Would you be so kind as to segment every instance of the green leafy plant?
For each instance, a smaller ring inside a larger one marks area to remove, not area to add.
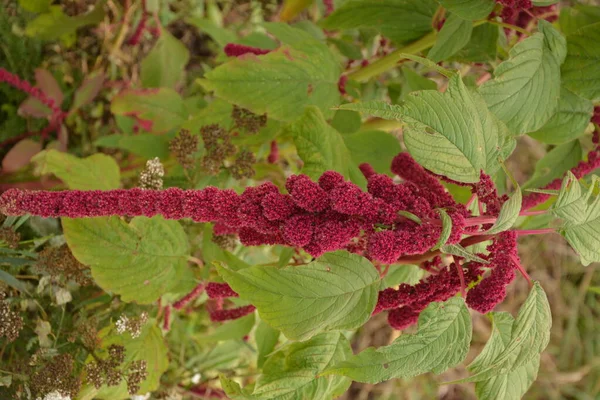
[[[311,399],[352,398],[353,389],[429,379],[429,387],[460,388],[455,398],[501,399],[550,398],[535,382],[552,345],[553,298],[542,286],[563,287],[539,272],[531,256],[531,236],[546,241],[562,236],[575,271],[586,271],[577,308],[594,295],[593,263],[600,263],[600,155],[600,64],[595,62],[600,25],[599,9],[582,5],[564,6],[553,1],[431,0],[249,1],[246,5],[216,0],[197,5],[186,1],[104,1],[79,8],[69,2],[8,0],[12,30],[0,29],[8,44],[27,37],[44,42],[43,64],[22,77],[14,61],[0,65],[0,85],[9,100],[3,110],[15,126],[35,126],[3,136],[0,250],[0,397],[47,400],[152,398]],[[366,347],[360,338],[372,325],[392,338]],[[389,386],[388,394],[371,398],[403,398],[411,386]],[[600,394],[597,386],[574,387],[568,396]],[[24,49],[12,45],[1,48],[11,60]],[[524,161],[532,147],[541,154],[537,163]],[[572,338],[578,322],[574,314],[565,337]],[[597,369],[597,353],[592,345],[590,368]]]

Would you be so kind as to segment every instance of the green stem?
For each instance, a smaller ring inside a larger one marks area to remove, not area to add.
[[[365,82],[374,77],[396,66],[397,63],[403,59],[402,54],[416,54],[431,47],[435,44],[437,32],[433,31],[418,40],[394,51],[386,56],[372,63],[349,74],[347,78],[360,82]]]

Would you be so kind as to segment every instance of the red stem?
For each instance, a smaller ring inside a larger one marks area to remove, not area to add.
[[[514,231],[518,236],[533,235],[551,233],[556,233],[555,229],[553,228],[544,228],[546,229],[528,230],[514,230]]]
[[[526,279],[530,287],[534,286],[530,277],[523,267],[522,267],[518,258],[513,254],[510,255],[510,256],[516,267],[524,278]]]

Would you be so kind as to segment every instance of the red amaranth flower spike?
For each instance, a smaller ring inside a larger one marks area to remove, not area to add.
[[[270,146],[270,152],[267,158],[267,162],[271,164],[276,164],[279,160],[279,150],[278,145],[276,140],[272,140]]]
[[[372,176],[376,174],[377,174],[373,167],[368,163],[361,163],[359,166],[359,168],[363,175],[367,180]]]
[[[192,291],[173,304],[173,308],[177,310],[181,310],[197,298],[203,293],[205,289],[205,285],[201,283],[196,286]]]
[[[225,54],[230,57],[238,57],[247,54],[262,55],[267,54],[271,52],[271,50],[263,49],[258,48],[239,44],[232,43],[228,43],[224,48]]]
[[[245,306],[226,310],[214,310],[209,312],[210,317],[211,321],[215,322],[220,321],[235,320],[254,312],[256,308],[252,305]]]
[[[238,297],[238,294],[234,291],[231,288],[227,283],[221,283],[211,282],[206,285],[206,292],[209,298],[214,299],[226,298],[231,297]]]

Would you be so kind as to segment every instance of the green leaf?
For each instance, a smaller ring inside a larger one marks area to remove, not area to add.
[[[415,40],[420,38],[432,30],[431,21],[436,9],[437,4],[430,0],[421,1],[415,0],[347,0],[327,18],[320,23],[322,27],[329,30],[336,29],[375,28],[383,35],[397,42],[405,42]]]
[[[306,108],[303,116],[285,128],[283,133],[290,135],[293,139],[299,156],[304,164],[301,172],[316,180],[327,170],[334,170],[344,175],[347,179],[351,179],[361,186],[365,187],[365,180],[357,166],[352,163],[351,153],[347,147],[342,136],[328,124],[319,109],[313,106]]]
[[[71,113],[88,104],[90,104],[100,91],[102,88],[104,81],[104,74],[101,72],[96,72],[87,76],[79,87],[75,92],[74,97],[73,104],[70,111]]]
[[[553,180],[561,177],[569,170],[577,165],[582,158],[582,149],[579,141],[575,140],[560,145],[551,150],[541,159],[536,163],[534,173],[530,180],[523,185],[523,189],[536,188],[540,188],[545,186]]]
[[[466,46],[470,39],[473,29],[473,22],[458,17],[454,14],[450,14],[446,20],[442,28],[438,33],[436,42],[428,53],[428,58],[436,62],[440,62],[449,58]]]
[[[357,132],[361,128],[362,120],[360,114],[356,112],[337,109],[330,123],[332,127],[342,134],[349,134]]]
[[[572,7],[565,7],[560,9],[559,23],[561,31],[568,36],[585,26],[600,22],[600,10],[597,6],[577,4]]]
[[[205,334],[205,333],[194,335],[196,341],[201,344],[238,339],[241,339],[249,333],[255,324],[255,314],[253,313],[235,320],[226,322],[222,325],[218,326],[209,333]]]
[[[181,79],[184,69],[188,62],[190,56],[187,47],[166,30],[163,30],[158,40],[148,55],[141,61],[140,68],[141,68],[140,75],[143,86],[147,88],[151,88],[166,87],[173,88]]]
[[[184,102],[179,94],[173,90],[168,88],[161,88],[157,89],[152,89],[140,90],[128,89],[123,91],[113,98],[111,105],[111,112],[117,115],[128,116],[149,122],[151,126],[151,132],[160,133],[180,127],[188,117]]]
[[[279,329],[290,340],[305,340],[323,331],[357,328],[368,320],[375,306],[377,299],[379,284],[379,276],[376,270],[367,259],[344,251],[339,251],[323,255],[308,265],[279,268],[260,266],[253,266],[235,272],[219,264],[218,270],[223,279],[244,299],[256,306],[261,318],[275,329]]]
[[[600,185],[600,178],[594,175],[590,186],[587,191],[570,171],[564,179],[557,199],[552,208],[553,215],[565,220],[559,231],[579,255],[582,263],[586,266],[593,262],[600,262],[600,196],[598,192]]]
[[[540,359],[540,354],[533,356],[529,362],[521,366],[499,374],[488,379],[477,382],[475,386],[475,390],[479,400],[494,400],[500,398],[507,400],[520,400],[536,378],[539,367]],[[488,341],[482,351],[472,363],[468,367],[470,372],[475,373],[486,368],[503,352],[510,341],[514,322],[514,318],[508,313],[500,312],[487,314],[492,322],[492,333]]]
[[[520,188],[518,185],[515,191],[511,197],[503,205],[496,221],[492,227],[485,234],[496,234],[510,229],[518,219],[522,203],[522,193]]]
[[[475,365],[468,366],[474,370],[475,374],[457,382],[484,382],[518,368],[528,366],[534,359],[538,358],[549,342],[552,320],[550,307],[546,295],[539,282],[535,282],[525,302],[519,311],[511,330],[510,339],[504,342],[504,347],[500,352],[495,349],[489,349],[490,354],[484,354],[484,358],[474,361]]]
[[[400,96],[398,100],[403,100],[411,92],[422,90],[437,90],[437,83],[417,73],[411,68],[404,67],[402,69],[403,83],[401,89]]]
[[[28,36],[43,40],[56,40],[62,37],[74,34],[80,28],[86,26],[100,23],[104,18],[104,9],[105,1],[99,1],[91,12],[75,16],[67,16],[63,11],[60,5],[50,6],[47,13],[41,14],[27,24],[25,32]]]
[[[254,334],[257,347],[257,367],[262,368],[264,363],[269,356],[274,350],[278,342],[280,334],[280,331],[272,328],[268,324],[261,320],[258,325]]]
[[[220,47],[224,47],[227,43],[233,43],[237,41],[237,35],[230,30],[219,26],[209,19],[196,17],[191,17],[186,20],[189,24],[196,26],[200,32],[206,34],[212,38]]]
[[[120,187],[120,170],[118,165],[112,157],[100,153],[81,159],[67,153],[63,153],[56,150],[45,150],[34,156],[32,160],[36,165],[36,170],[40,175],[53,174],[64,182],[70,189],[79,190],[90,190],[94,189],[105,190],[116,189]]]
[[[491,24],[484,24],[473,28],[470,40],[466,45],[451,58],[451,60],[457,60],[463,62],[469,62],[488,63],[496,60],[499,34],[499,27]]]
[[[105,290],[121,295],[122,300],[126,302],[134,301],[140,304],[151,304],[161,296],[176,287],[180,290],[180,282],[188,281],[189,291],[194,287],[193,275],[187,265],[187,259],[190,251],[188,238],[180,224],[176,221],[163,219],[160,215],[152,218],[134,217],[129,224],[118,217],[74,219],[63,218],[62,222],[66,240],[75,257],[82,263],[91,267],[92,275],[98,285]]]
[[[123,365],[126,365],[135,360],[146,360],[148,377],[140,383],[140,388],[137,393],[144,394],[158,389],[160,382],[160,378],[167,369],[169,364],[168,349],[165,344],[162,333],[155,321],[151,320],[143,326],[143,328],[139,337],[133,338],[128,334],[123,334],[119,335],[112,327],[106,328],[100,332],[101,341],[99,355],[102,358],[107,358],[108,347],[113,344],[120,345],[125,347],[125,357]],[[117,386],[108,387],[104,385],[97,391],[94,387],[92,392],[96,392],[93,398],[110,400],[129,399],[130,396],[127,391],[127,385],[125,379]],[[95,361],[90,355],[88,362]]]
[[[468,20],[475,20],[485,18],[491,13],[494,8],[496,3],[492,0],[438,0],[443,7],[462,18]]]
[[[48,11],[53,0],[19,0],[19,5],[24,9],[31,12],[38,13],[43,13]]]
[[[389,268],[388,272],[383,280],[381,289],[396,286],[402,283],[406,283],[412,285],[416,284],[422,279],[425,274],[424,270],[415,265],[395,264],[391,264]]]
[[[550,118],[546,124],[536,131],[528,133],[531,137],[542,142],[552,144],[561,144],[572,140],[582,135],[588,125],[593,113],[593,103],[563,87],[562,86],[558,107],[555,114]]]
[[[565,39],[547,22],[542,20],[538,23],[540,31],[518,43],[510,51],[510,58],[496,67],[494,74],[495,78],[483,84],[479,90],[487,103],[491,111],[503,121],[513,133],[518,134],[534,131],[542,127],[552,116],[557,109],[560,92],[560,67],[565,57],[566,50]]]
[[[350,152],[352,159],[357,166],[363,163],[368,163],[379,173],[389,173],[389,169],[392,161],[395,156],[402,151],[400,144],[397,138],[390,133],[374,130],[376,131],[363,131],[343,136],[343,139]]]
[[[446,211],[447,210],[441,209],[437,209],[440,215],[442,223],[442,231],[438,240],[435,246],[431,250],[433,251],[439,249],[444,245],[445,245],[451,234],[452,228],[452,220]]]
[[[567,37],[567,56],[561,71],[563,84],[569,89],[585,98],[595,101],[600,101],[600,22],[585,26]]]
[[[324,371],[324,374],[344,375],[358,382],[375,383],[394,378],[408,378],[428,372],[439,374],[463,361],[467,355],[471,338],[471,319],[467,308],[462,298],[455,297],[443,303],[432,303],[420,314],[417,333],[411,335],[403,334],[390,345],[381,347],[377,349],[371,347],[345,361],[339,362]]]
[[[100,147],[112,148],[116,148],[128,151],[148,159],[156,157],[163,159],[167,158],[169,154],[169,137],[162,135],[146,134],[142,133],[137,135],[128,135],[116,134],[99,137],[93,144]]]
[[[484,264],[486,264],[490,262],[472,253],[457,243],[452,245],[443,245],[441,248],[442,253],[454,255],[461,257],[468,261],[475,261]]]
[[[490,113],[485,104],[477,93],[468,90],[458,75],[453,75],[450,79],[448,90],[444,93],[429,90],[410,93],[402,105],[390,105],[380,102],[353,103],[340,106],[342,108],[361,112],[387,119],[401,120],[407,124],[404,133],[404,141],[409,151],[418,163],[437,174],[446,176],[454,180],[464,182],[478,182],[481,169],[491,174],[499,168],[497,160],[499,154],[511,153],[514,143],[508,136],[507,128]]]
[[[263,372],[258,378],[252,392],[250,388],[241,389],[238,384],[221,376],[221,382],[228,396],[233,399],[276,400],[330,399],[341,395],[349,386],[351,382],[347,378],[336,376],[319,376],[321,372],[335,363],[345,360],[352,355],[350,344],[341,333],[333,332],[318,335],[306,342],[294,343],[270,356],[264,365]]]
[[[270,118],[283,121],[292,121],[301,116],[306,106],[318,106],[328,119],[333,114],[330,108],[339,103],[339,93],[337,85],[341,71],[337,59],[327,46],[303,31],[283,24],[266,24],[268,31],[276,31],[277,38],[287,43],[276,50],[262,56],[248,55],[235,58],[209,72],[199,82],[207,90],[213,91],[218,97],[246,108],[257,114],[267,113]],[[294,41],[289,37],[295,37]]]

